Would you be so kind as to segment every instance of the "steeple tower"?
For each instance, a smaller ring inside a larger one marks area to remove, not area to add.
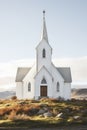
[[[43,39],[45,39],[48,44],[48,38],[46,26],[45,17],[45,10],[43,10],[43,25],[41,37],[41,41]]]
[[[41,69],[42,68],[44,67],[47,68],[47,69],[50,73],[51,69],[51,63],[52,53],[52,49],[48,41],[47,31],[46,27],[45,18],[45,11],[43,11],[43,26],[41,36],[41,40],[36,48],[36,70],[38,73]]]

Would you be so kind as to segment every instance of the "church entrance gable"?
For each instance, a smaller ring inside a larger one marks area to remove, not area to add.
[[[48,68],[46,68],[43,66],[40,71],[36,74],[35,79],[35,97],[41,97],[39,98],[46,97],[51,97],[52,95],[52,91],[53,93],[51,86],[52,88],[52,76],[47,69]]]

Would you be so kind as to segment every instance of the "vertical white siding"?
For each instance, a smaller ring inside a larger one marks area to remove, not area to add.
[[[56,98],[60,97],[64,97],[63,93],[64,95],[64,89],[63,91],[64,87],[64,79],[63,78],[54,66],[52,64],[52,68],[51,71],[52,69],[52,74],[54,78],[53,83],[53,97]],[[59,92],[57,92],[57,82],[59,82]]]
[[[71,99],[71,84],[69,83],[64,83],[64,96],[65,100],[70,99]]]
[[[16,95],[18,99],[22,99],[23,97],[23,87],[22,82],[17,82],[16,85]]]
[[[37,69],[37,73],[44,65],[50,72],[51,68],[51,54],[52,56],[51,52],[51,48],[48,43],[47,44],[45,40],[42,40],[42,41],[36,50],[36,61],[37,59],[36,63]],[[42,52],[44,48],[46,52],[46,56],[44,59],[42,56]]]
[[[24,82],[23,89],[23,98],[25,99],[29,98],[30,99],[34,98],[34,91],[35,93],[34,86],[34,77],[36,70],[36,66],[33,66],[32,68],[24,79],[23,82]],[[28,91],[28,85],[29,81],[31,84],[31,91]]]

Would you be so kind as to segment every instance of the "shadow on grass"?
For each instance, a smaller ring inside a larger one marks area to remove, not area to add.
[[[68,125],[74,126],[83,125],[87,125],[87,122],[76,122],[68,123],[65,121],[58,122],[46,121],[48,120],[44,121],[46,120],[43,121],[39,120],[41,121],[37,120],[15,120],[17,121],[4,122],[0,124],[0,127],[14,127],[14,128],[18,127],[33,128],[50,128],[51,126],[51,128],[55,127],[64,126],[70,126]]]

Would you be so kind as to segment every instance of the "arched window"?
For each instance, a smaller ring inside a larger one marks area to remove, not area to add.
[[[46,56],[46,52],[44,48],[42,52],[42,57],[45,58]]]
[[[57,89],[56,87],[57,92],[59,92],[59,85],[60,87],[59,82],[57,82],[57,87],[56,85]]]
[[[47,84],[46,80],[45,79],[44,77],[41,82],[41,84]]]
[[[28,86],[28,92],[32,91],[31,90],[31,83],[29,81]]]

